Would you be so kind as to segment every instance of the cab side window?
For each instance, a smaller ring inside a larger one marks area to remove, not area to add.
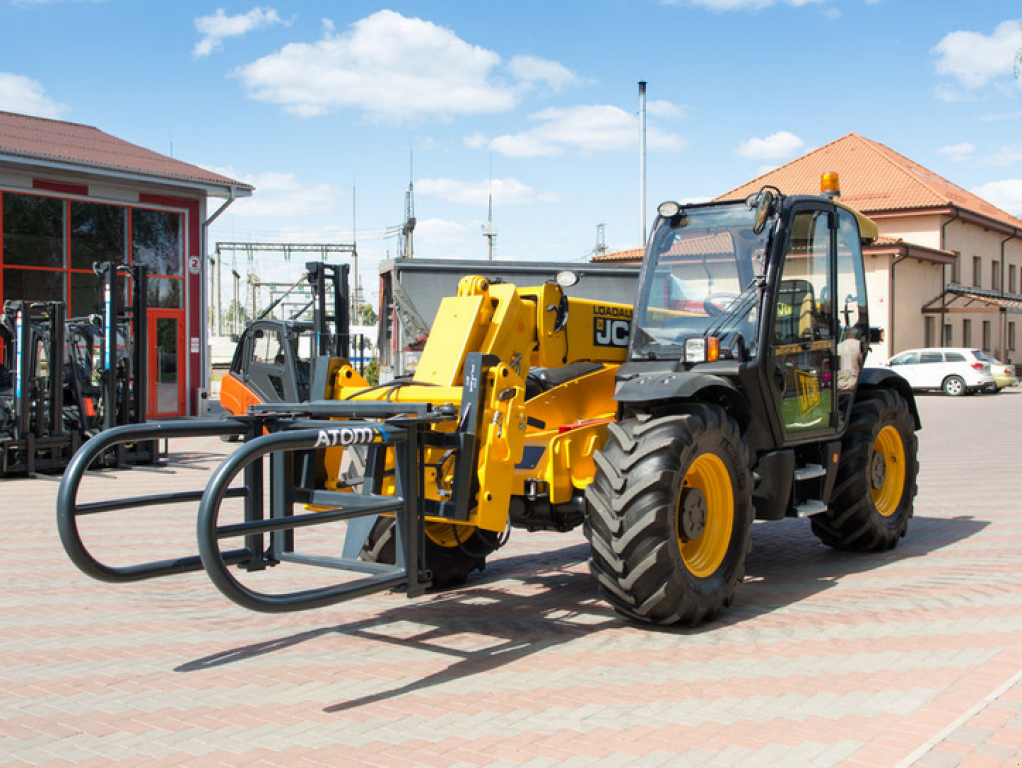
[[[787,344],[831,338],[830,268],[830,230],[828,212],[801,212],[795,218],[791,230],[780,283],[774,328],[774,343]]]

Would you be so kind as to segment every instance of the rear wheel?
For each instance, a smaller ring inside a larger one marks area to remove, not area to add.
[[[485,558],[500,546],[499,534],[468,526],[457,526],[445,523],[427,522],[425,526],[425,555],[426,565],[432,573],[432,583],[435,588],[457,587],[464,584],[469,574],[476,570],[485,570]],[[361,557],[364,561],[391,564],[395,562],[396,537],[394,518],[381,516],[374,525],[362,550]]]
[[[967,393],[967,389],[964,380],[957,376],[950,376],[944,380],[942,386],[943,392],[949,396],[961,396]]]
[[[662,417],[644,416],[609,425],[607,443],[596,459],[596,475],[586,492],[589,514],[585,532],[591,544],[590,567],[607,601],[622,615],[658,624],[697,623],[711,619],[730,602],[743,574],[752,518],[748,454],[736,423],[717,407],[693,405],[686,413]]]
[[[912,515],[918,469],[917,444],[913,419],[905,400],[892,389],[880,389],[860,393],[853,408],[847,432],[842,442],[841,456],[833,497],[828,510],[811,518],[813,532],[826,544],[840,549],[865,551],[892,549],[903,536]]]

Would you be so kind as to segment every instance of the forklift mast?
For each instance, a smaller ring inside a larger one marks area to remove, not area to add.
[[[119,424],[141,423],[145,420],[148,409],[148,391],[146,371],[147,331],[147,290],[148,268],[143,265],[125,265],[107,261],[94,264],[94,271],[99,279],[103,301],[103,328],[101,377],[102,399],[106,406],[103,410],[101,429],[108,429]],[[119,290],[117,278],[123,275],[128,281],[131,299],[128,304],[124,304],[124,294]],[[121,346],[126,347],[125,354],[121,353]]]

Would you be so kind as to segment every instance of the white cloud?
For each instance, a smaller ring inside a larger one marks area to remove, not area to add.
[[[1017,216],[1022,216],[1022,179],[1006,179],[985,184],[970,190],[975,194],[1011,214]]]
[[[492,189],[494,203],[503,206],[558,202],[559,196],[554,193],[539,193],[532,187],[525,184],[514,178],[507,178],[469,182],[443,178],[418,180],[415,184],[416,191],[421,195],[435,196],[447,201],[462,204],[481,206],[486,206]]]
[[[238,200],[229,209],[231,214],[240,217],[268,219],[273,218],[290,218],[317,215],[336,209],[338,200],[347,194],[329,184],[317,183],[304,183],[290,173],[266,172],[252,176],[239,175],[228,169],[211,169],[233,178],[242,179],[256,187],[252,197]]]
[[[530,57],[515,57],[505,73],[499,54],[462,40],[451,30],[418,18],[409,18],[390,10],[382,10],[356,22],[347,32],[335,33],[331,24],[326,24],[323,38],[313,43],[292,43],[271,54],[238,69],[236,73],[253,98],[280,105],[287,111],[307,118],[343,109],[360,109],[373,118],[397,122],[432,117],[446,119],[456,115],[497,113],[514,109],[523,91],[541,84],[557,89],[574,82],[574,75],[557,63]]]
[[[751,138],[742,142],[736,150],[737,154],[743,157],[754,159],[775,159],[791,157],[797,153],[804,145],[804,141],[799,137],[788,131],[781,131],[764,138]]]
[[[418,244],[429,242],[432,246],[455,245],[465,243],[469,235],[477,235],[477,230],[473,227],[457,222],[435,218],[430,218],[417,221],[415,233]]]
[[[972,144],[967,142],[945,146],[937,149],[937,153],[949,156],[952,162],[963,162],[973,155],[977,148]]]
[[[222,49],[223,38],[242,36],[254,30],[266,27],[273,24],[287,24],[273,8],[255,7],[246,13],[232,16],[227,16],[222,8],[218,8],[214,14],[195,18],[194,23],[196,28],[203,36],[193,49],[193,56],[202,57],[210,55],[213,51]]]
[[[1013,111],[1015,112],[999,113],[986,113],[977,118],[982,122],[996,122],[1004,120],[1017,120],[1022,119],[1022,111]]]
[[[517,157],[534,157],[558,155],[569,149],[576,149],[587,153],[620,151],[638,144],[638,121],[636,115],[613,105],[589,105],[564,108],[549,108],[529,116],[539,124],[518,134],[508,134],[496,137],[489,143],[492,150],[506,156]],[[647,146],[651,149],[676,150],[685,145],[680,135],[663,131],[657,127],[647,125]],[[662,114],[669,112],[673,106],[666,102],[657,102],[655,110]]]
[[[466,147],[473,149],[480,149],[484,147],[489,143],[489,139],[484,134],[477,132],[469,136],[463,138],[463,142]]]
[[[940,85],[933,88],[932,93],[937,100],[947,103],[960,103],[976,101],[976,95],[950,87]]]
[[[938,56],[936,71],[940,74],[952,77],[967,88],[974,89],[983,87],[995,78],[1012,74],[1016,54],[1022,45],[1022,30],[1018,21],[1010,20],[1000,23],[991,35],[968,31],[954,31],[945,36],[931,51]]]
[[[649,100],[646,105],[647,116],[652,117],[668,119],[679,118],[684,117],[686,111],[684,107],[665,100]]]
[[[667,4],[677,5],[682,3],[715,11],[757,10],[777,4],[781,4],[798,7],[821,2],[827,2],[827,0],[668,0]]]
[[[554,92],[559,92],[567,86],[579,84],[579,80],[570,70],[557,62],[530,56],[519,55],[511,58],[509,65],[509,70],[513,76],[527,86],[535,84],[544,84]]]
[[[1022,161],[1022,144],[1017,143],[1008,145],[996,145],[992,155],[984,160],[984,164],[1001,167]]]
[[[40,81],[24,76],[10,73],[0,72],[0,110],[48,118],[58,118],[68,110],[67,106],[55,101],[47,95]]]

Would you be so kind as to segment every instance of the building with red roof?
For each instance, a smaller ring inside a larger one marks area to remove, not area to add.
[[[842,137],[720,195],[716,200],[743,199],[769,185],[788,195],[819,193],[822,173],[838,172],[841,186],[841,200],[877,222],[880,237],[864,250],[871,323],[885,329],[885,342],[873,349],[881,360],[903,349],[926,346],[961,346],[979,348],[993,356],[1012,362],[1017,354],[1017,328],[1022,312],[1022,221],[884,145],[851,132]],[[600,261],[641,261],[641,249],[601,255]]]
[[[102,261],[147,265],[150,277],[148,290],[149,364],[149,417],[191,415],[201,411],[200,393],[207,384],[207,288],[205,262],[207,227],[235,199],[252,195],[253,186],[129,143],[91,126],[0,111],[0,295],[4,299],[65,301],[68,316],[85,316],[101,309],[92,263]]]

